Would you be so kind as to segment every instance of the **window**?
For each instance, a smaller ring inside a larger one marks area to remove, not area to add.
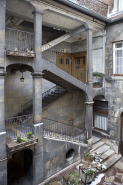
[[[66,64],[69,65],[69,59],[66,59]]]
[[[64,62],[63,58],[60,58],[60,64],[63,64]]]
[[[114,74],[123,74],[123,42],[116,42],[118,43],[114,43],[113,48],[113,53],[114,57],[113,55],[114,63]]]
[[[94,126],[95,128],[100,130],[107,131],[108,121],[108,102],[102,101],[100,101],[96,100],[94,104]]]

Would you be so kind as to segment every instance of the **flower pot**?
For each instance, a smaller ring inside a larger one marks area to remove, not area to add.
[[[95,176],[95,174],[91,175],[87,175],[82,169],[79,169],[79,176],[83,183],[84,181],[85,184],[88,183],[92,182]]]
[[[86,156],[85,155],[86,161],[91,162],[93,158],[90,158]]]
[[[97,76],[93,76],[93,83],[95,83],[100,82],[98,83],[102,84],[103,78],[101,78]]]

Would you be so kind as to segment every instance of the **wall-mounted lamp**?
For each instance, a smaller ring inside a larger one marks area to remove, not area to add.
[[[22,77],[20,78],[20,82],[24,82],[23,71],[22,73]]]

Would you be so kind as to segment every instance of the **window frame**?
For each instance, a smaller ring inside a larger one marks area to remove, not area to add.
[[[123,76],[123,74],[119,74],[115,72],[116,63],[116,59],[115,61],[116,58],[115,55],[115,51],[121,50],[122,49],[122,53],[123,51],[123,41],[121,40],[122,41],[114,42],[113,45],[113,76]],[[117,50],[115,47],[115,45],[119,43],[122,43],[122,48],[118,48]],[[122,58],[123,58],[123,57],[122,56]]]
[[[95,113],[100,113],[104,115],[108,115],[108,110],[109,109],[105,110],[104,109],[100,107],[99,109],[99,107],[95,108],[96,107],[94,103],[93,106],[93,127],[97,130],[107,133],[108,130],[109,129],[105,130],[95,127]],[[101,100],[94,100],[94,102],[99,101],[101,102]],[[108,128],[108,124],[107,123],[107,128]],[[108,103],[107,100],[106,102]]]

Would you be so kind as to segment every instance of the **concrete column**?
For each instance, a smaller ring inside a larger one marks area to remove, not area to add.
[[[5,55],[5,19],[6,5],[6,0],[0,0],[0,65],[4,65],[5,59],[4,61]]]
[[[34,120],[34,124],[41,123],[42,117],[42,74],[40,73],[34,73],[32,74],[33,78],[33,108]]]
[[[36,72],[40,72],[41,71],[42,61],[42,18],[43,12],[37,10],[33,12],[34,18],[34,42],[36,55],[35,62],[35,70]]]
[[[85,126],[87,131],[87,140],[91,138],[92,137],[92,133],[93,119],[93,103],[95,102],[85,102],[86,104],[86,114],[85,121],[86,119],[85,123],[86,122]]]
[[[5,107],[4,103],[5,105],[4,90],[4,83],[5,73],[1,72],[3,71],[3,68],[0,68],[0,184],[8,185],[7,184],[7,156],[6,143],[6,139],[5,124]]]
[[[93,53],[92,48],[92,33],[93,29],[90,28],[85,30],[87,30],[87,68],[88,72],[87,79],[88,85],[91,81],[92,83],[92,76],[93,62],[93,56],[92,51]]]

